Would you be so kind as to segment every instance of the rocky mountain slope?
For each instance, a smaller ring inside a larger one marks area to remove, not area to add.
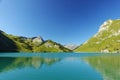
[[[118,19],[116,20],[109,20],[105,22],[101,25],[99,30],[96,34],[83,44],[76,49],[75,51],[78,52],[111,52],[115,53],[120,52],[120,20]]]
[[[40,37],[26,38],[28,37],[16,36],[11,35],[4,33],[6,32],[0,31],[0,52],[70,52],[72,51],[68,49],[63,46],[62,45],[51,40],[46,40],[46,41],[41,38],[43,37],[38,36]]]

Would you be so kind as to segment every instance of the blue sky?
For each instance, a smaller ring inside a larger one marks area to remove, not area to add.
[[[100,25],[105,21],[109,19],[119,19],[120,17],[120,0],[0,0],[0,29],[6,32],[7,33],[15,35],[31,37],[36,36],[41,36],[45,39],[51,39],[54,41],[64,44],[80,44],[84,42],[92,36],[98,31]]]

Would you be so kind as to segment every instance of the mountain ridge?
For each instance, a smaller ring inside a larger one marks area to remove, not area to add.
[[[120,19],[116,19],[118,20],[108,20],[103,23],[100,27],[97,33],[94,35],[84,43],[76,49],[75,48],[75,52],[103,52],[107,53],[109,52],[116,53],[120,53],[120,45],[119,47],[120,43]]]
[[[72,50],[66,48],[62,45],[58,43],[51,40],[45,40],[41,37],[40,36],[36,37],[29,38],[21,36],[16,36],[8,34],[7,34],[1,30],[0,31],[0,43],[1,47],[0,48],[0,52],[72,52]]]
[[[58,43],[51,40],[44,40],[41,36],[35,37],[30,38],[22,36],[16,36],[8,34],[7,34],[1,30],[0,31],[0,43],[1,47],[0,48],[0,52],[74,52],[72,51],[77,52],[96,52],[113,53],[120,53],[120,19],[114,20],[108,19],[110,20],[105,21],[100,27],[98,31],[98,32],[85,42],[81,45],[80,46],[70,45],[62,45]]]

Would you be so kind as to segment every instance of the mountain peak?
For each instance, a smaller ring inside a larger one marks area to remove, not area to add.
[[[112,23],[114,21],[110,19],[110,20],[105,21],[100,27],[99,31],[97,32],[100,32],[108,29]]]
[[[32,40],[35,45],[39,45],[43,43],[44,41],[42,37],[40,36],[36,37],[33,37]]]
[[[118,20],[109,20],[104,22],[100,27],[99,31],[92,37],[88,40],[82,45],[75,50],[76,51],[80,52],[79,51],[85,52],[83,51],[88,52],[113,52],[117,53],[115,52],[120,52],[120,45],[119,47],[120,43],[120,19],[116,19]]]

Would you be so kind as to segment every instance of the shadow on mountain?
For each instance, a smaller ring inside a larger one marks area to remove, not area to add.
[[[17,46],[15,44],[11,39],[6,36],[8,35],[5,35],[3,31],[0,31],[0,52],[17,52]]]

